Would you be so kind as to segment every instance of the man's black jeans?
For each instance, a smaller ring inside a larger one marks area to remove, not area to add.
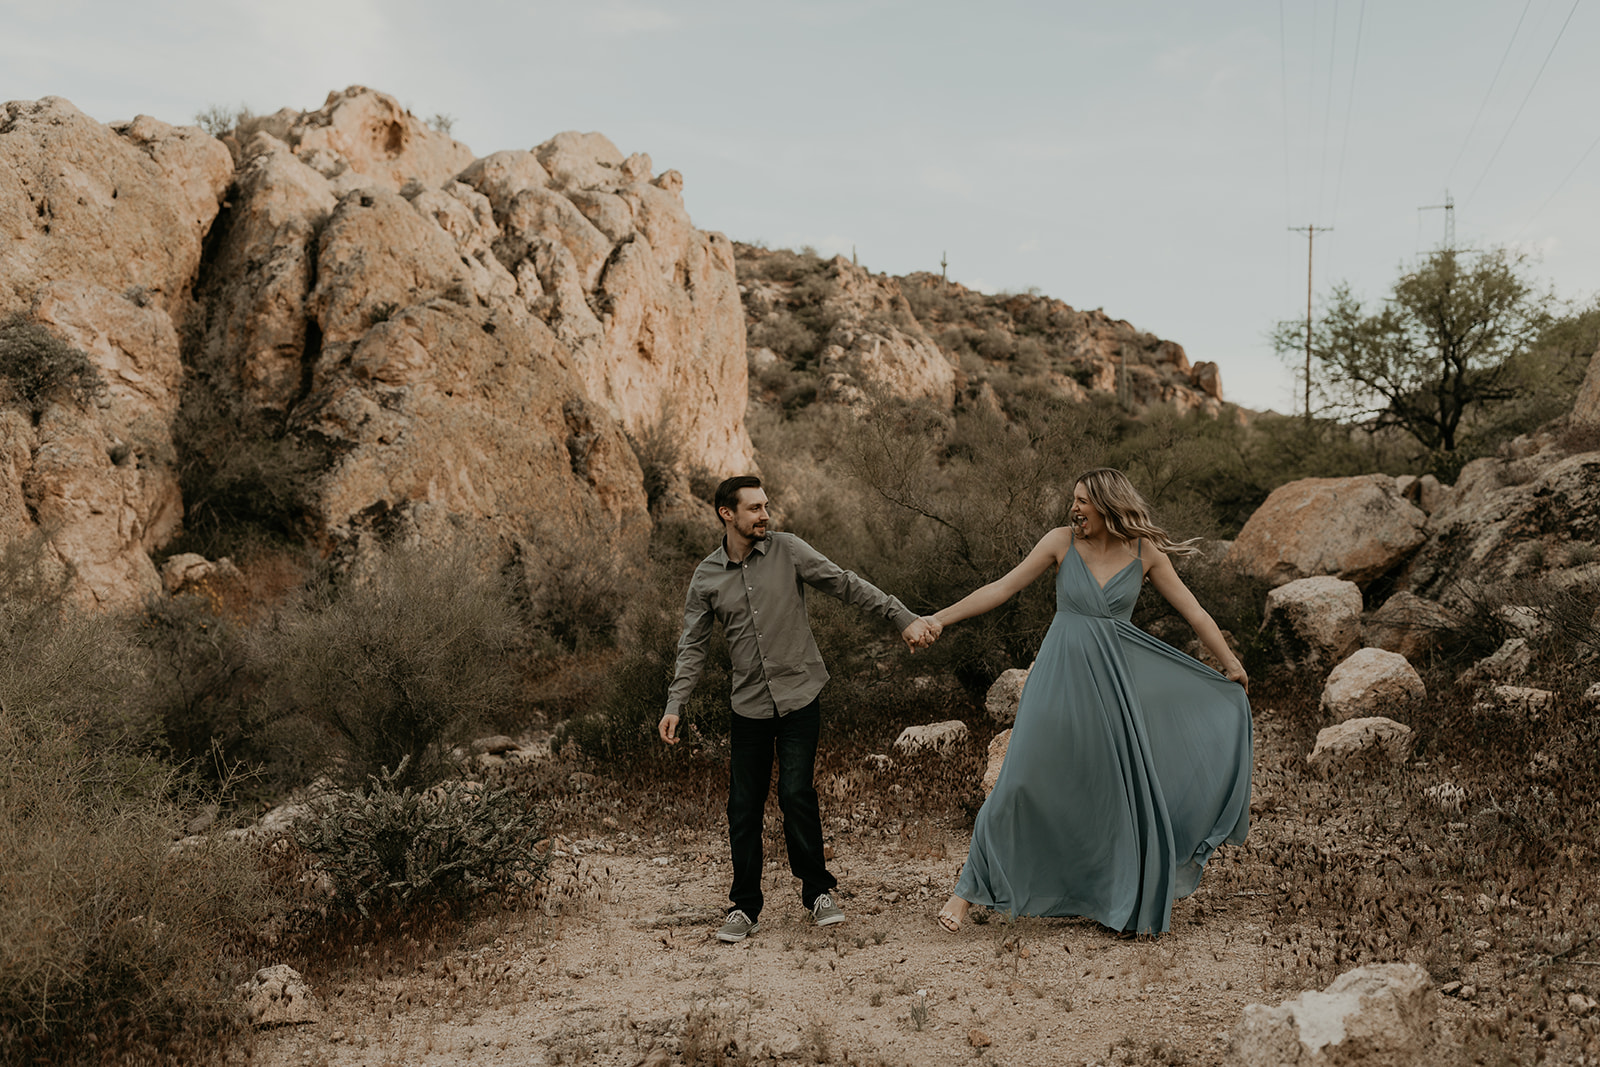
[[[732,714],[728,818],[734,874],[730,900],[754,921],[760,914],[764,900],[762,889],[763,853],[762,833],[764,809],[770,786],[774,754],[778,765],[778,796],[791,872],[802,881],[802,901],[809,909],[818,895],[832,890],[838,884],[825,865],[819,803],[813,779],[820,727],[820,703],[816,699],[805,707],[770,719],[755,719]]]

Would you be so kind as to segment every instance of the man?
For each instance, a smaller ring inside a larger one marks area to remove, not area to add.
[[[730,779],[728,815],[734,874],[730,898],[733,906],[716,937],[723,942],[738,942],[758,931],[762,905],[762,822],[775,752],[778,765],[778,793],[791,872],[801,880],[801,899],[819,927],[843,922],[846,916],[831,896],[837,882],[825,865],[819,803],[813,779],[820,724],[819,692],[829,677],[809,627],[804,598],[804,584],[891,620],[913,650],[932,641],[930,626],[896,599],[830,561],[793,534],[769,533],[768,499],[757,476],[737,476],[721,482],[713,501],[724,526],[723,543],[696,568],[689,587],[675,673],[658,731],[664,743],[677,744],[681,709],[700,677],[714,619],[723,623],[733,665]]]

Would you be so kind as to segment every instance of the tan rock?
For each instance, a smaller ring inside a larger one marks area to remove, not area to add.
[[[1480,713],[1489,712],[1500,712],[1535,717],[1554,708],[1556,695],[1551,691],[1532,687],[1501,684],[1491,686],[1486,695],[1486,700],[1474,706],[1474,710]]]
[[[964,722],[956,719],[942,722],[906,727],[894,743],[895,750],[903,753],[932,752],[942,754],[966,741],[969,732]]]
[[[1426,689],[1419,675],[1404,656],[1376,648],[1363,648],[1355,652],[1337,665],[1329,676],[1321,697],[1321,710],[1336,722],[1365,717],[1404,715],[1414,710],[1426,697]]]
[[[1399,495],[1393,478],[1383,475],[1367,475],[1348,478],[1306,478],[1277,488],[1246,523],[1230,550],[1229,561],[1236,567],[1279,584],[1307,576],[1330,575],[1363,584],[1396,568],[1426,540],[1427,515]]]
[[[240,986],[240,993],[245,1003],[246,1014],[251,1023],[258,1028],[315,1023],[320,1016],[310,987],[299,973],[289,966],[281,964],[259,970],[250,980]]]
[[[1325,776],[1340,770],[1365,753],[1375,750],[1392,763],[1404,763],[1416,741],[1410,728],[1383,716],[1350,719],[1319,731],[1313,750],[1306,759],[1310,769]]]
[[[389,95],[359,86],[329,93],[322,109],[299,116],[282,137],[302,161],[331,181],[339,194],[362,187],[398,192],[411,180],[427,187],[438,186],[470,164],[474,157],[468,148],[416,118]]]
[[[315,356],[312,320],[307,304],[316,275],[316,238],[337,203],[331,183],[299,160],[285,143],[260,133],[238,175],[233,205],[218,239],[216,255],[204,295],[210,309],[204,364],[213,379],[236,390],[245,407],[284,413],[299,397],[306,360]]]
[[[1360,638],[1361,592],[1354,583],[1329,576],[1316,576],[1292,581],[1268,593],[1262,625],[1282,661],[1309,670],[1326,670],[1343,660],[1359,646]]]
[[[992,792],[1003,766],[1008,751],[1012,730],[1006,729],[997,734],[991,741],[988,747],[986,766],[981,782],[986,797]]]
[[[347,194],[335,208],[320,239],[317,261],[317,285],[308,301],[319,323],[324,346],[337,346],[359,341],[370,328],[402,309],[442,297],[462,305],[473,301],[471,279],[449,235],[396,194],[375,190],[363,190]],[[342,357],[324,348],[324,365]]]
[[[1363,626],[1362,639],[1366,645],[1397,653],[1411,660],[1424,655],[1437,645],[1440,635],[1450,628],[1454,620],[1453,614],[1436,602],[1402,590],[1389,597],[1370,617]]]
[[[347,364],[327,369],[326,381],[309,401],[306,424],[334,445],[340,458],[317,486],[315,509],[318,525],[335,540],[359,539],[373,524],[401,518],[426,534],[445,515],[459,515],[510,543],[524,539],[537,546],[549,538],[600,537],[616,545],[629,544],[649,530],[642,481],[635,457],[619,427],[586,398],[561,346],[540,322],[520,322],[512,315],[437,300],[408,308],[371,329],[352,350]]]
[[[29,307],[39,289],[51,281],[77,281],[123,292],[141,292],[176,320],[183,308],[200,261],[203,237],[215,217],[232,172],[232,159],[221,144],[195,127],[174,128],[143,116],[117,129],[97,123],[60,97],[47,97],[39,101],[0,104],[0,218],[0,314]]]
[[[1323,991],[1308,991],[1275,1007],[1259,1004],[1248,1004],[1230,1042],[1230,1062],[1246,1067],[1410,1067],[1424,1063],[1437,1006],[1427,971],[1414,963],[1369,964],[1343,974]]]
[[[985,700],[985,707],[990,717],[996,722],[1006,725],[1014,724],[1023,689],[1029,672],[1025,669],[1012,668],[1003,672],[988,689]]]

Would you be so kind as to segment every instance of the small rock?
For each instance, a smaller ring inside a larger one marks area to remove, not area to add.
[[[1425,788],[1424,794],[1441,812],[1452,815],[1460,814],[1464,807],[1467,797],[1466,791],[1461,787],[1449,782],[1444,782]]]
[[[240,986],[248,1019],[255,1027],[262,1028],[284,1025],[295,1025],[316,1022],[317,1014],[314,998],[310,989],[301,975],[290,967],[281,964],[259,970],[250,980]]]
[[[1555,695],[1552,691],[1528,687],[1509,685],[1493,685],[1488,692],[1487,699],[1474,705],[1473,712],[1480,714],[1509,713],[1536,717],[1554,707]]]
[[[1324,991],[1308,991],[1275,1007],[1255,1003],[1246,1007],[1231,1044],[1231,1062],[1246,1067],[1283,1067],[1290,1064],[1420,1064],[1435,1009],[1427,970],[1414,964],[1377,964],[1357,968],[1340,976]]]
[[[1600,1003],[1596,999],[1578,992],[1571,992],[1567,998],[1567,1005],[1572,1012],[1581,1018],[1594,1014],[1600,1007]]]
[[[886,772],[892,769],[894,765],[892,758],[885,754],[867,754],[862,761],[877,772]]]
[[[894,743],[895,750],[905,753],[925,752],[944,753],[965,741],[968,736],[968,729],[963,721],[949,720],[941,722],[905,728]]]
[[[1600,710],[1600,681],[1589,687],[1584,693],[1581,699],[1584,706],[1590,710]]]
[[[973,1028],[969,1030],[968,1037],[968,1042],[970,1046],[977,1048],[984,1048],[992,1046],[992,1039],[988,1034],[981,1030]]]
[[[474,753],[480,755],[503,755],[509,752],[520,750],[522,746],[508,736],[502,735],[495,735],[474,740],[470,746]]]
[[[616,829],[619,825],[617,820],[611,816],[604,816],[601,821],[602,826],[608,829]]]
[[[1370,749],[1378,748],[1393,764],[1403,763],[1410,753],[1414,740],[1413,732],[1407,727],[1382,716],[1351,719],[1319,731],[1314,750],[1307,758],[1308,765],[1319,773],[1327,774]]]
[[[1452,981],[1442,986],[1440,991],[1443,995],[1454,996],[1462,989],[1463,983],[1459,981]]]

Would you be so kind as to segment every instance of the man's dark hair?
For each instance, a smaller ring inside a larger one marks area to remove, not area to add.
[[[745,488],[762,488],[759,477],[751,475],[742,475],[727,478],[718,485],[714,495],[714,506],[719,514],[722,508],[737,510],[739,491]]]

